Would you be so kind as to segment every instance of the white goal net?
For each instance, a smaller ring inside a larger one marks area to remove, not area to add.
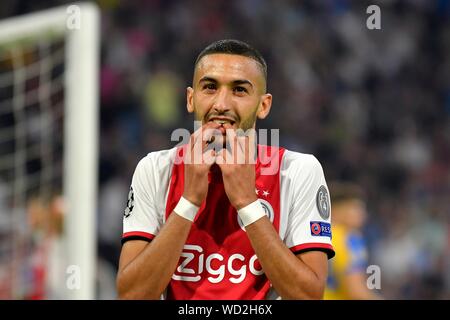
[[[96,7],[88,3],[81,3],[0,21],[0,299],[93,299],[95,295],[95,224],[97,181],[98,99],[98,33],[99,15]]]

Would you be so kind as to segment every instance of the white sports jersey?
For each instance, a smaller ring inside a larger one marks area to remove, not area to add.
[[[260,265],[235,209],[231,205],[225,193],[220,170],[215,166],[209,174],[208,194],[201,206],[188,237],[177,268],[174,273],[165,294],[168,299],[271,299],[277,297]],[[255,190],[270,220],[273,224],[283,242],[296,254],[311,250],[325,251],[330,259],[335,254],[331,245],[330,202],[328,190],[321,165],[314,156],[290,151],[280,148],[258,145],[258,158],[255,166],[256,174]],[[183,192],[184,182],[184,166],[181,161],[183,148],[174,148],[149,154],[139,162],[134,173],[123,220],[123,241],[138,239],[150,241],[155,237],[178,202]]]

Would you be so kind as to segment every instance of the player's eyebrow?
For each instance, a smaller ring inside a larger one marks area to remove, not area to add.
[[[251,86],[252,88],[253,86],[253,85],[249,80],[245,80],[245,79],[243,80],[236,80],[232,82],[234,86],[235,85],[240,85],[247,84]]]
[[[251,86],[253,89],[253,85],[249,80],[243,79],[240,79],[232,81],[232,85],[237,86],[235,85],[240,85],[247,84]],[[206,82],[218,83],[218,81],[214,78],[207,76],[203,76],[199,81],[199,83]]]
[[[206,76],[202,77],[199,81],[199,83],[206,82],[210,82],[217,83],[217,80],[211,77]]]

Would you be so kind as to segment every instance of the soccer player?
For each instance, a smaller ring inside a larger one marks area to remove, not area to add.
[[[298,153],[274,146],[253,145],[250,134],[239,134],[239,128],[247,132],[255,127],[256,119],[265,119],[271,110],[272,96],[266,91],[267,65],[261,54],[246,43],[235,40],[220,40],[209,45],[199,55],[195,63],[192,87],[187,87],[187,108],[203,126],[193,133],[189,142],[182,147],[150,153],[139,162],[133,176],[124,217],[123,245],[119,265],[117,284],[119,297],[126,299],[271,299],[322,299],[327,277],[328,259],[335,255],[331,244],[330,203],[328,190],[321,165],[313,155]],[[250,161],[256,153],[256,161]]]
[[[358,300],[372,300],[382,298],[377,293],[369,289],[367,285],[367,275],[366,270],[368,262],[367,250],[361,233],[361,229],[365,222],[367,214],[365,201],[363,192],[359,186],[348,182],[332,182],[330,186],[332,197],[333,208],[332,213],[332,223],[333,245],[336,252],[336,257],[329,262],[330,267],[325,294],[325,299],[340,300],[345,300],[349,299]]]

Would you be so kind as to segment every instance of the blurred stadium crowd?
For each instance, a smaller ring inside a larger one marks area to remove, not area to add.
[[[114,298],[114,277],[119,255],[123,212],[133,171],[138,161],[149,152],[174,146],[169,134],[177,127],[193,129],[193,117],[185,112],[185,87],[190,85],[195,57],[205,45],[217,39],[234,38],[249,42],[263,53],[268,63],[268,90],[274,95],[274,103],[270,117],[257,125],[261,128],[280,128],[281,145],[296,151],[312,153],[321,161],[327,180],[349,180],[359,183],[368,193],[369,220],[364,231],[369,247],[370,263],[381,266],[381,293],[388,299],[450,299],[450,1],[435,0],[348,1],[344,0],[278,1],[248,0],[233,1],[101,0],[99,4],[102,10],[100,184],[98,217],[99,263],[99,298]],[[2,0],[0,4],[1,18],[67,3],[63,1],[34,1]],[[377,3],[381,8],[381,30],[367,30],[366,25],[366,7]]]

